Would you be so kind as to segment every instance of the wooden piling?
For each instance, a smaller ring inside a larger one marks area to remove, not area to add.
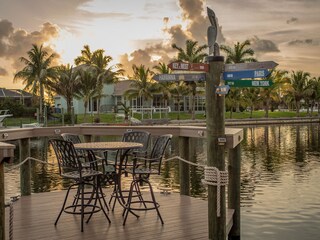
[[[229,233],[229,239],[236,240],[240,239],[240,196],[241,162],[241,147],[239,143],[235,148],[231,149],[229,149],[228,162],[229,183],[228,186],[228,208],[236,210],[234,211],[233,220],[233,225]]]
[[[0,142],[0,240],[5,240],[5,195],[4,176],[4,162],[11,163],[13,159],[15,146],[11,144]]]
[[[209,72],[206,77],[206,113],[207,135],[207,165],[215,167],[219,169],[219,171],[225,171],[225,146],[222,141],[225,137],[225,96],[216,94],[216,89],[220,84],[220,76],[223,71],[224,59],[222,56],[210,56],[206,59],[209,64]],[[226,203],[225,188],[223,185],[220,190],[220,207],[221,213],[219,217],[217,215],[217,186],[208,185],[208,217],[209,239],[222,240],[226,239]]]
[[[20,166],[20,177],[21,195],[23,196],[30,195],[31,193],[31,163],[32,162],[28,161],[26,162]],[[20,162],[24,161],[27,157],[30,157],[30,140],[29,138],[19,139],[19,150]]]
[[[189,164],[182,161],[179,161],[179,167],[180,187],[180,194],[183,195],[190,195],[190,175]],[[180,157],[189,161],[189,138],[187,137],[179,137],[179,151]]]
[[[5,238],[5,199],[4,182],[4,165],[1,161],[0,163],[0,240],[4,240]]]

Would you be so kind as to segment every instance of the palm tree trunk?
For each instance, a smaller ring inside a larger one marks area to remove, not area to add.
[[[40,104],[39,108],[40,108],[39,112],[40,118],[39,117],[40,122],[43,122],[43,115],[44,99],[44,92],[43,85],[40,81],[40,101],[39,105]]]
[[[296,116],[299,117],[300,115],[300,111],[299,113],[300,107],[300,99],[298,102],[296,99]]]

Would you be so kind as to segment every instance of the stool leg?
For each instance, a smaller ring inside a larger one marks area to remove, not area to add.
[[[146,182],[149,186],[152,199],[153,202],[159,218],[160,218],[162,224],[164,224],[163,220],[161,216],[160,212],[158,208],[158,203],[156,201],[154,194],[153,189],[149,181],[146,181]]]
[[[54,224],[54,225],[58,225],[57,224],[62,213],[65,207],[68,197],[69,194],[71,189],[74,185],[70,185],[68,189],[65,197],[64,202],[60,211],[60,213],[59,213],[57,218]]]

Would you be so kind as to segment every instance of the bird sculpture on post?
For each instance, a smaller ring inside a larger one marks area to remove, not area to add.
[[[211,24],[212,25],[208,27],[207,31],[207,35],[209,51],[209,56],[211,55],[218,56],[220,55],[219,44],[217,43],[216,42],[218,30],[218,26],[216,17],[214,11],[208,7],[207,8],[207,12],[209,20]]]

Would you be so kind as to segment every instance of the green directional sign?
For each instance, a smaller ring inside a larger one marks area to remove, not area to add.
[[[231,87],[265,87],[269,87],[273,85],[273,82],[270,80],[226,80],[225,83],[225,85],[229,85]]]

